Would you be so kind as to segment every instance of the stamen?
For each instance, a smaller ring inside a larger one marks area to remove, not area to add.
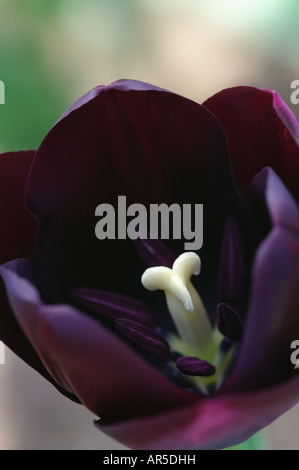
[[[227,220],[225,225],[222,244],[220,261],[218,279],[218,298],[220,302],[225,302],[235,307],[239,303],[243,296],[246,279],[246,271],[240,230],[237,222],[234,217],[230,216]]]
[[[217,326],[220,332],[227,338],[234,340],[239,340],[242,336],[244,327],[244,323],[236,311],[232,307],[225,303],[220,303],[217,307]]]
[[[184,356],[177,359],[176,364],[177,367],[183,374],[194,377],[198,376],[199,377],[205,377],[214,375],[216,370],[215,367],[206,361],[193,357]]]
[[[156,322],[155,313],[146,305],[139,301],[118,293],[103,291],[97,289],[83,288],[77,288],[70,291],[71,298],[78,304],[88,309],[96,314],[109,320],[116,320],[120,318],[128,319],[150,325],[154,325]]]
[[[186,252],[177,258],[173,264],[172,269],[162,266],[150,268],[145,271],[141,280],[145,288],[152,290],[162,290],[165,292],[168,308],[179,334],[182,339],[194,353],[194,355],[204,355],[211,349],[212,329],[210,321],[200,297],[198,293],[192,284],[190,279],[192,275],[198,275],[200,271],[200,258],[196,253],[190,252]]]
[[[172,356],[168,344],[163,337],[153,329],[140,323],[126,319],[119,319],[114,322],[116,330],[120,332],[124,336],[137,346],[146,352],[164,362],[166,362],[172,359]]]

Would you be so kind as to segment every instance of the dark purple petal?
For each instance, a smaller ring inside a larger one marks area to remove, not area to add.
[[[275,91],[243,86],[226,89],[207,100],[204,104],[220,121],[224,128],[228,138],[229,149],[232,162],[233,173],[238,187],[248,194],[252,178],[265,166],[272,167],[281,178],[294,196],[299,202],[299,168],[298,125],[292,112]]]
[[[25,184],[35,151],[29,150],[30,151],[11,152],[0,155],[0,216],[1,220],[0,243],[0,263],[6,262],[12,259],[30,256],[32,256],[34,249],[34,243],[37,226],[36,222],[24,206],[24,196]],[[33,348],[16,321],[9,305],[2,279],[0,279],[0,339],[16,354],[53,384],[53,379],[48,373]],[[56,387],[61,391],[61,387]]]
[[[235,310],[229,305],[225,303],[217,304],[217,327],[220,332],[227,338],[234,340],[238,340],[242,337],[244,326],[243,321]]]
[[[299,125],[295,116],[291,110],[276,92],[272,90],[273,96],[273,106],[276,112],[280,119],[286,127],[296,143],[299,145]]]
[[[132,320],[124,319],[120,319],[115,321],[115,327],[122,335],[136,346],[146,353],[153,356],[158,359],[162,361],[168,361],[172,358],[170,350],[168,344],[163,337],[163,336],[158,333],[154,329]]]
[[[130,448],[140,450],[144,449],[159,450],[223,449],[243,442],[297,404],[299,400],[299,378],[297,377],[281,385],[257,392],[237,394],[232,393],[215,397],[211,399],[200,398],[196,403],[161,414],[140,419],[130,420],[112,425],[102,426],[100,422],[96,423],[99,429]]]
[[[24,205],[24,198],[25,184],[35,151],[29,151],[11,152],[0,155],[0,213],[1,221],[0,244],[0,264],[19,257],[23,257],[32,256],[37,225],[36,222]]]
[[[23,296],[28,300],[31,296],[31,302],[36,304],[39,303],[39,296],[34,287],[30,287],[33,281],[31,263],[31,259],[18,259],[0,266],[1,286],[1,319],[0,337],[3,342],[28,364],[36,370],[62,393],[74,401],[78,402],[80,401],[68,388],[57,382],[49,372],[42,362],[42,355],[34,348],[34,344],[21,327],[15,316],[15,309],[22,309],[22,300],[19,298]],[[22,282],[16,287],[14,301],[10,295],[10,289],[7,290],[7,286],[15,276],[22,278]]]
[[[216,370],[215,367],[208,362],[204,360],[194,357],[186,356],[182,356],[176,360],[176,365],[179,370],[184,374],[190,376],[197,376],[201,377],[214,375]]]
[[[110,422],[153,414],[185,404],[198,398],[182,390],[171,383],[156,370],[136,354],[125,343],[95,320],[68,305],[44,305],[35,287],[30,282],[13,272],[16,262],[12,262],[7,266],[0,269],[5,282],[10,302],[20,325],[50,373],[61,386],[72,391],[88,409],[100,416],[103,422]]]
[[[115,320],[120,318],[129,319],[145,323],[146,324],[152,325],[156,324],[156,318],[154,312],[145,304],[134,299],[112,292],[102,291],[97,289],[80,288],[71,290],[70,295],[73,301],[80,306],[88,309],[92,312],[101,317],[111,320]]]
[[[294,230],[298,223],[299,219],[294,210],[294,201],[290,201],[291,196],[286,190],[281,191],[282,182],[278,183],[278,179],[272,172],[268,171],[269,184],[262,185],[259,189],[266,188],[266,193],[265,197],[274,225],[272,229],[257,251],[252,274],[251,296],[239,358],[234,371],[225,388],[240,390],[253,389],[271,385],[286,379],[297,373],[290,359],[291,350],[290,346],[292,341],[299,338],[299,322],[298,318],[299,304],[299,233]],[[290,229],[290,211],[295,215]],[[280,208],[284,206],[286,210],[281,212]]]
[[[249,223],[242,203],[233,185],[225,133],[216,118],[203,107],[187,99],[143,83],[131,81],[121,81],[106,87],[100,87],[92,91],[72,107],[47,135],[37,152],[29,176],[26,195],[27,205],[39,221],[39,226],[34,263],[35,276],[42,291],[54,302],[65,300],[66,293],[78,286],[118,292],[139,299],[145,298],[146,292],[139,281],[145,266],[130,240],[98,240],[95,235],[95,208],[102,203],[110,203],[117,209],[117,195],[127,196],[127,205],[140,202],[148,209],[151,203],[205,204],[205,239],[201,253],[202,263],[205,274],[201,283],[204,300],[210,301],[215,291],[216,281],[215,277],[224,222],[230,213],[240,220],[240,228],[251,241]],[[184,250],[183,241],[169,241],[174,252],[179,254]]]
[[[247,272],[244,256],[244,250],[240,232],[237,221],[233,217],[229,217],[226,222],[224,229],[221,251],[218,279],[218,301],[222,303],[227,303],[237,308],[244,296],[246,290]]]
[[[265,210],[267,210],[271,225],[280,225],[291,231],[299,235],[299,211],[298,206],[285,186],[275,172],[270,168],[264,168],[259,174],[254,177],[251,186],[252,195],[256,198],[263,211],[262,213],[265,214]]]

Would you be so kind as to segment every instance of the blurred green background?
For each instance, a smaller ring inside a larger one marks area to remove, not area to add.
[[[200,102],[223,88],[242,84],[276,89],[298,117],[299,107],[290,104],[290,83],[299,77],[299,30],[298,26],[299,0],[0,0],[0,80],[4,81],[6,104],[0,106],[0,152],[37,148],[50,128],[70,104],[93,87],[123,78],[143,80],[173,91]],[[7,364],[0,367],[0,449],[23,448],[117,448],[117,444],[107,439],[92,427],[91,416],[81,408],[68,402],[11,354],[7,352]],[[273,448],[299,448],[296,430],[299,414],[297,407],[269,428],[269,445]]]
[[[290,105],[290,82],[299,77],[298,53],[299,49],[299,31],[298,26],[299,0],[66,0],[0,0],[0,78],[6,85],[6,105],[0,108],[0,151],[36,148],[48,130],[71,103],[91,88],[100,84],[107,84],[120,78],[133,78],[149,82],[171,90],[200,102],[225,87],[241,84],[249,84],[276,89]],[[294,105],[294,112],[299,113]]]

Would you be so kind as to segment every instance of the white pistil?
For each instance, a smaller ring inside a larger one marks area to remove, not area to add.
[[[213,332],[209,318],[199,295],[191,282],[191,276],[200,274],[200,257],[195,252],[185,252],[177,258],[173,264],[172,269],[162,266],[150,268],[145,271],[141,280],[144,287],[150,290],[162,290],[165,292],[168,308],[177,329],[179,336],[198,357],[206,357],[211,349]]]

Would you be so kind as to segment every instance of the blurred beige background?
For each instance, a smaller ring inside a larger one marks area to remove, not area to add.
[[[298,60],[299,40],[298,22],[299,4],[298,0],[126,0],[26,0],[0,0],[0,80],[4,80],[6,91],[6,104],[0,107],[0,151],[36,148],[48,130],[71,103],[94,86],[109,83],[122,78],[143,80],[173,91],[200,102],[223,88],[244,84],[276,89],[298,117],[299,107],[290,104],[290,83],[299,77],[299,64]],[[92,424],[93,416],[82,407],[70,402],[10,352],[6,349],[6,365],[0,365],[0,449],[115,449],[121,446],[100,433]],[[298,406],[268,427],[269,448],[276,449],[299,449],[298,427],[299,411]]]

